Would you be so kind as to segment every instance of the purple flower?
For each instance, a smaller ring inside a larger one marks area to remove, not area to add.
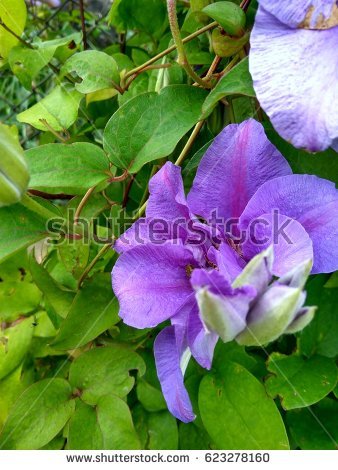
[[[331,146],[338,152],[338,109],[336,104],[338,96],[338,62],[337,58],[338,42],[338,2],[334,0],[285,0],[279,1],[259,0],[259,6],[251,38],[251,49],[249,59],[250,69],[254,82],[254,87],[261,105],[269,116],[277,132],[296,147],[307,149],[314,152],[323,150]]]
[[[267,139],[261,124],[252,119],[239,124],[229,125],[217,137],[202,159],[191,189],[186,199],[179,167],[167,162],[149,183],[150,196],[145,218],[138,221],[116,242],[115,248],[121,255],[115,265],[112,275],[113,288],[120,304],[120,316],[126,324],[139,328],[154,327],[169,319],[172,325],[163,329],[155,340],[155,356],[158,375],[169,410],[185,423],[195,418],[183,380],[184,371],[191,354],[203,368],[211,368],[214,348],[219,336],[224,341],[238,340],[240,344],[265,344],[285,332],[294,332],[304,327],[312,318],[314,310],[302,307],[306,298],[302,288],[313,264],[312,272],[330,272],[338,268],[338,193],[333,183],[313,176],[293,175],[287,161]],[[281,277],[273,282],[273,275]]]

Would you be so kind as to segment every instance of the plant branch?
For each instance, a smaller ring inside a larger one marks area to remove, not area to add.
[[[34,49],[34,47],[29,43],[22,38],[11,29],[0,19],[0,26],[4,28],[5,30],[11,34],[20,42],[28,48],[30,49]]]
[[[80,289],[84,281],[92,269],[99,260],[99,259],[105,255],[112,246],[112,242],[111,244],[108,244],[104,245],[98,253],[84,271],[78,281],[78,289]]]
[[[74,225],[77,225],[78,223],[79,218],[83,209],[90,197],[93,193],[96,187],[97,186],[90,187],[82,199],[76,210],[74,217]]]

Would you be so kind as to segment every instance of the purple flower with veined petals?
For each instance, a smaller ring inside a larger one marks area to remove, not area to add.
[[[338,152],[338,108],[336,104],[338,97],[338,2],[334,0],[284,0],[280,1],[260,0],[251,39],[251,49],[249,57],[250,70],[259,102],[270,118],[277,132],[296,147],[314,152],[323,150],[331,146]]]
[[[149,183],[150,196],[145,218],[138,221],[116,242],[115,248],[121,255],[115,265],[112,274],[113,289],[120,303],[120,315],[125,323],[137,328],[154,327],[169,319],[172,325],[163,329],[156,338],[154,347],[157,370],[163,393],[171,413],[184,422],[194,420],[194,414],[183,380],[185,367],[191,354],[203,368],[211,368],[214,348],[219,336],[225,341],[236,339],[242,344],[266,343],[285,332],[294,332],[305,326],[313,316],[313,310],[303,307],[305,295],[302,290],[313,260],[313,272],[330,272],[338,268],[338,192],[332,182],[309,175],[294,175],[285,159],[267,139],[261,124],[252,119],[239,124],[228,125],[216,138],[202,159],[191,189],[186,199],[179,167],[167,162]],[[285,224],[285,234],[291,242],[275,240],[271,224],[272,212],[277,209],[278,222]],[[266,242],[257,245],[252,237],[248,237],[240,244],[235,235],[250,232],[250,222],[255,220],[266,221],[258,226],[258,237]],[[154,233],[154,228],[161,220],[167,223],[167,230]],[[228,219],[235,220],[234,236],[225,229]],[[278,329],[271,330],[271,320],[279,314]],[[205,235],[199,245],[192,235],[198,233]],[[281,277],[270,285],[273,275]]]

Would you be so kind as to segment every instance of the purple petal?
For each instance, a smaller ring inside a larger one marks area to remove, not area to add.
[[[233,282],[235,278],[239,275],[245,266],[245,262],[233,248],[227,243],[221,243],[219,250],[212,246],[208,252],[208,260],[218,267],[220,273],[231,283]]]
[[[338,270],[338,193],[333,182],[313,176],[304,175],[293,175],[278,178],[263,185],[250,200],[240,219],[239,225],[241,229],[246,230],[252,220],[268,213],[272,214],[274,210],[278,209],[280,213],[297,221],[304,227],[312,240],[314,257],[313,273],[330,272]]]
[[[145,218],[140,218],[115,241],[114,248],[117,253],[123,253],[136,246],[143,245],[150,241],[150,235],[149,224]]]
[[[208,270],[204,269],[194,269],[191,276],[191,283],[194,288],[203,287],[208,287],[210,291],[216,294],[223,295],[233,295],[234,290],[231,286],[230,282],[221,274],[217,271],[213,269]]]
[[[192,407],[187,391],[184,385],[183,376],[180,366],[180,355],[176,344],[175,327],[170,326],[161,331],[154,342],[154,350],[157,373],[161,386],[169,411],[177,418],[186,423],[194,420],[195,416]]]
[[[120,316],[126,324],[139,328],[153,327],[174,315],[184,303],[192,292],[189,277],[186,271],[187,266],[197,266],[190,251],[181,246],[168,244],[159,246],[149,244],[142,246],[138,246],[122,254],[115,264],[112,273],[113,290],[120,303]]]
[[[306,260],[313,260],[313,251],[312,242],[308,234],[302,225],[293,219],[280,214],[277,212],[273,214],[264,214],[251,222],[248,232],[248,238],[242,246],[244,257],[249,260],[272,244],[274,256],[272,268],[272,273],[277,276],[282,276]]]
[[[338,136],[338,108],[334,104],[338,95],[338,64],[336,58],[336,52],[338,48],[338,26],[324,31],[316,31],[292,29],[280,22],[263,9],[259,8],[251,37],[251,48],[249,62],[255,90],[259,101],[264,110],[270,118],[277,132],[285,139],[291,142],[295,147],[307,149],[314,152],[327,149]],[[279,8],[279,2],[269,2]]]
[[[274,16],[280,21],[286,25],[296,28],[303,28],[324,29],[338,24],[338,8],[336,0],[285,0],[283,1],[259,0],[259,4],[268,12]]]
[[[148,219],[157,218],[169,220],[174,220],[178,218],[189,219],[190,215],[189,210],[187,206],[181,174],[181,168],[168,161],[151,179],[149,183],[149,192],[150,194],[146,210],[146,215]]]
[[[217,208],[217,216],[226,219],[233,217],[239,217],[250,198],[263,183],[277,176],[291,174],[291,170],[287,162],[279,152],[268,140],[261,124],[251,119],[239,124],[233,124],[226,127],[215,139],[202,159],[192,186],[187,198],[189,206],[193,213],[201,216],[207,220],[211,219],[211,215]]]

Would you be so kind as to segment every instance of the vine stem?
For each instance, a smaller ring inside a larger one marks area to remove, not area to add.
[[[174,51],[177,49],[175,44],[171,46],[155,56],[143,64],[131,70],[125,75],[125,79],[135,74],[136,73],[140,73],[145,68]],[[194,39],[200,35],[214,28],[219,24],[215,21],[198,30],[186,37],[182,39],[183,44],[184,44]]]
[[[78,281],[78,289],[80,289],[84,281],[92,269],[102,256],[104,256],[112,246],[112,242],[111,244],[105,244],[93,259],[91,262],[84,271]]]
[[[11,29],[1,20],[0,21],[0,26],[4,28],[5,30],[11,34],[20,42],[28,48],[30,49],[34,49],[34,47],[29,43],[22,38]]]
[[[180,166],[189,152],[196,138],[203,126],[205,121],[201,119],[195,126],[187,142],[184,147],[175,163],[176,166]]]
[[[89,188],[82,199],[77,208],[74,217],[74,225],[77,225],[82,211],[87,202],[94,191],[96,187],[97,186],[92,186],[94,187]]]

